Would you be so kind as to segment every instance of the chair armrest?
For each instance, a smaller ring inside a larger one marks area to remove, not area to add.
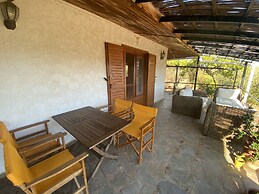
[[[152,124],[153,124],[153,123],[156,119],[156,117],[154,117],[152,118],[141,126],[140,125],[140,130],[142,130],[142,131],[148,127]]]
[[[109,108],[113,107],[113,105],[106,105],[97,107],[95,108],[98,109],[101,110],[99,109]]]
[[[133,112],[132,108],[128,108],[128,109],[118,112],[115,114],[113,115],[118,117],[124,119],[127,119],[125,120],[129,121],[133,120],[134,116],[134,112]]]
[[[11,134],[16,140],[17,141],[29,138],[30,137],[46,132],[44,133],[48,133],[48,128],[47,124],[49,121],[50,120],[46,120],[44,121],[43,121],[35,123],[21,127],[14,129],[9,131]],[[35,132],[33,133],[20,138],[16,139],[15,134],[16,132],[20,132],[20,131],[24,130],[37,126],[41,125],[43,124],[45,125],[45,129],[40,131]]]
[[[68,134],[65,132],[61,132],[57,133],[52,135],[53,136],[47,137],[37,142],[34,142],[31,144],[20,147],[19,148],[19,152],[23,153],[29,151],[28,149],[31,149],[36,148],[43,145],[44,144],[45,144],[58,139],[61,138],[62,138],[66,135]],[[63,144],[65,143],[62,140]]]
[[[89,155],[85,152],[81,154],[58,167],[52,170],[30,182],[25,184],[26,187],[28,188],[34,186],[39,183],[55,176],[58,174],[59,174],[66,170],[77,163],[78,163],[86,158]]]
[[[108,111],[106,112],[111,113],[112,113],[114,108],[114,106],[112,105],[106,105],[104,106],[96,107],[96,109],[101,110],[105,108],[108,108]]]

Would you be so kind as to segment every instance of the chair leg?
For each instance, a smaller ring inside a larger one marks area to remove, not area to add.
[[[83,171],[83,175],[85,187],[86,194],[89,194],[88,189],[88,185],[87,181],[86,170],[84,161],[83,159],[81,163]]]
[[[79,190],[80,186],[80,185],[76,177],[74,179]]]
[[[141,164],[142,158],[143,144],[143,138],[141,138],[140,141],[140,146],[139,153],[139,157],[138,164]]]
[[[116,141],[117,145],[117,149],[119,150],[119,136],[120,136],[118,132],[116,135],[116,137],[117,143]]]
[[[152,138],[151,147],[151,151],[153,151],[154,141],[154,128],[152,128]]]

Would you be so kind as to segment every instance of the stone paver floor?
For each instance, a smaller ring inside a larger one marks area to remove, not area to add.
[[[192,194],[238,194],[246,193],[245,182],[250,181],[241,177],[240,173],[234,168],[232,164],[227,162],[224,156],[224,149],[222,141],[208,137],[203,136],[201,132],[202,126],[199,120],[171,113],[171,99],[169,95],[165,94],[167,98],[155,104],[159,109],[157,120],[156,129],[155,144],[153,152],[144,151],[143,160],[141,165],[137,165],[137,157],[131,146],[124,147],[118,150],[113,146],[110,147],[109,152],[119,155],[118,160],[104,160],[99,171],[96,175],[89,183],[89,190],[91,194],[110,194],[108,193],[136,194],[140,193],[147,194],[159,193],[164,194],[168,193],[177,194],[189,193]],[[8,194],[23,193],[19,188],[15,188],[6,178],[0,179],[0,194]],[[86,160],[87,166],[87,172],[88,176],[92,172],[97,160],[94,155],[90,155]],[[58,194],[70,194],[72,190],[76,187],[75,183],[71,182],[57,191]],[[69,148],[75,156],[85,150],[78,142]]]

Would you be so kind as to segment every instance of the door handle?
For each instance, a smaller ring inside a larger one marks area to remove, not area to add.
[[[109,80],[105,77],[103,77],[105,81],[109,82],[107,81]]]

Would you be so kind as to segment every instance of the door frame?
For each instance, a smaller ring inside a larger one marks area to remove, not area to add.
[[[135,55],[139,55],[143,56],[145,61],[144,66],[143,85],[143,104],[146,105],[147,105],[147,101],[148,93],[147,95],[148,89],[148,74],[149,68],[148,70],[149,60],[149,52],[147,51],[125,45],[124,44],[118,45],[111,43],[105,42],[105,47],[106,67],[106,78],[104,78],[107,82],[107,90],[108,104],[113,104],[113,101],[111,93],[111,84],[110,75],[111,75],[109,62],[109,58],[107,55],[109,51],[108,48],[108,44],[121,47],[123,51],[123,67],[124,85],[124,99],[128,98],[127,97],[126,90],[126,77],[125,73],[126,67],[126,53],[130,53]],[[135,66],[134,68],[134,98],[137,98],[135,97],[136,93],[135,80],[136,75]],[[134,55],[134,65],[136,65],[135,59],[137,58]]]
[[[143,104],[146,105],[147,101],[147,84],[148,66],[148,58],[149,54],[148,51],[146,51],[132,47],[126,45],[122,45],[124,48],[124,57],[125,55],[124,62],[124,70],[126,66],[126,53],[134,54],[134,95],[133,99],[129,99],[134,101],[138,96],[136,96],[136,55],[144,57],[144,64],[143,86]],[[126,97],[127,99],[127,93],[125,93]],[[126,86],[126,80],[125,81],[125,88]],[[126,79],[126,77],[124,78]],[[142,95],[138,95],[140,96]],[[125,73],[125,70],[124,71]]]

